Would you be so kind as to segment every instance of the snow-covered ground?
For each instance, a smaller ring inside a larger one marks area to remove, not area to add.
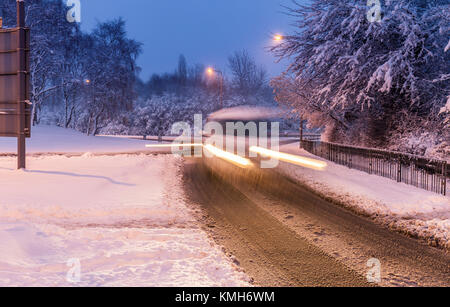
[[[49,155],[29,157],[26,171],[15,170],[16,158],[0,156],[0,286],[213,286],[239,286],[248,285],[246,276],[237,270],[231,262],[198,226],[191,211],[185,202],[180,173],[182,159],[171,155],[95,155],[88,153],[76,157]],[[135,148],[140,149],[143,142],[113,139],[106,140],[83,136],[75,132],[47,127],[41,127],[29,143],[35,151],[44,152],[54,150],[58,152],[80,150],[92,152],[119,151],[129,151],[137,143]],[[77,278],[78,267],[81,274],[79,283],[73,283]],[[8,142],[0,138],[2,147]],[[5,146],[0,148],[0,152],[5,151]],[[59,134],[53,138],[55,130]]]
[[[299,181],[322,194],[339,202],[359,212],[370,216],[394,229],[407,232],[411,235],[425,239],[432,245],[439,245],[450,249],[450,197],[443,196],[385,178],[350,169],[314,156],[303,150],[299,149],[298,143],[281,146],[281,151],[326,161],[328,165],[325,170],[320,171],[293,165],[281,162],[279,168],[281,172]]]

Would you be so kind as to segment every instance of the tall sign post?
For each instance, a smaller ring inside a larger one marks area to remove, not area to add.
[[[18,169],[25,168],[26,164],[25,158],[26,154],[25,125],[25,105],[27,102],[27,83],[26,78],[28,74],[26,56],[26,42],[25,18],[24,1],[20,0],[17,3],[17,22],[19,42],[18,55],[18,62],[19,69],[17,73],[18,75],[18,89],[19,95],[18,114],[17,118],[18,122],[18,159]]]
[[[0,137],[17,137],[18,165],[18,170],[26,167],[25,159],[26,155],[26,138],[30,137],[31,127],[31,120],[29,96],[29,58],[30,40],[29,29],[25,27],[25,12],[23,0],[17,0],[17,27],[9,29],[0,29]]]

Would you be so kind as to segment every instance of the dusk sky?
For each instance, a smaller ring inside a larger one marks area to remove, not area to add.
[[[285,33],[291,29],[292,18],[284,14],[285,10],[281,5],[291,5],[291,0],[112,0],[81,0],[82,10],[82,28],[87,31],[91,30],[96,24],[113,18],[123,17],[127,24],[128,36],[143,43],[143,52],[138,62],[142,69],[141,77],[146,80],[154,73],[174,72],[180,53],[184,54],[189,64],[199,63],[206,65],[213,65],[227,72],[227,57],[236,50],[247,49],[254,57],[258,63],[264,65],[271,76],[279,74],[285,67],[281,64],[274,64],[275,59],[265,49],[272,44],[271,39],[271,33]]]

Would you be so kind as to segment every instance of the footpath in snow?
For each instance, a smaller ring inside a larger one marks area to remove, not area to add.
[[[154,156],[146,154],[99,156],[88,153],[77,157],[51,155],[28,157],[28,170],[15,170],[16,158],[0,156],[0,286],[239,286],[248,285],[246,276],[235,268],[231,262],[198,226],[191,211],[185,202],[180,173],[182,159],[171,155]],[[73,132],[46,127],[37,129],[36,138],[29,142],[33,150],[42,152],[54,150],[58,152],[84,149],[90,152],[103,152],[114,149],[120,152],[130,150],[133,145],[125,140],[108,139],[104,142]],[[0,152],[4,151],[5,140],[1,139]],[[55,130],[60,134],[55,138],[51,135]],[[142,141],[135,147],[140,149]],[[57,140],[65,141],[58,145]]]
[[[450,197],[443,196],[385,178],[350,169],[315,156],[299,148],[299,143],[281,146],[281,151],[325,161],[328,165],[325,170],[320,171],[280,162],[279,171],[325,196],[334,200],[362,214],[367,215],[379,222],[396,230],[406,232],[412,236],[424,239],[431,245],[450,249]]]

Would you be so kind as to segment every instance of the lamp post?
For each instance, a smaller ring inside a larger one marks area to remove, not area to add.
[[[215,73],[220,75],[220,86],[219,84],[220,90],[220,94],[219,98],[220,106],[219,104],[220,109],[223,109],[224,105],[223,101],[224,99],[224,76],[222,71],[210,67],[208,68],[207,69],[207,73],[209,76],[213,76]]]
[[[304,147],[303,146],[302,141],[303,143],[303,126],[304,120],[303,122],[303,117],[304,116],[300,115],[300,148]]]
[[[303,137],[304,133],[303,125],[304,123],[303,115],[300,115],[300,126],[299,130],[300,136],[300,148],[302,148]],[[279,34],[275,34],[273,37],[273,41],[276,43],[281,43],[284,39],[285,38],[283,35]]]
[[[90,79],[85,79],[81,82],[87,87],[87,93],[88,99],[90,99],[93,106],[95,103],[95,99],[94,90],[92,82],[94,82]],[[89,123],[87,129],[87,134],[90,135],[90,129],[91,123],[89,119]],[[95,134],[95,131],[94,132]]]

